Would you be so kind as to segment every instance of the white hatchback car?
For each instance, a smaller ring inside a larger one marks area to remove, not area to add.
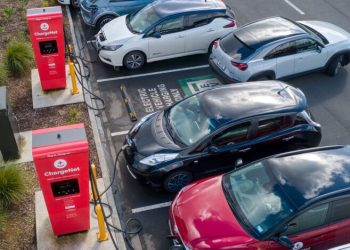
[[[119,17],[106,24],[99,32],[96,37],[97,39],[96,43],[101,61],[107,64],[117,67],[124,66],[128,69],[140,69],[146,62],[150,62],[179,57],[210,52],[213,42],[219,38],[233,31],[236,27],[236,21],[233,11],[221,0],[158,0],[148,5],[139,11],[135,13]]]
[[[332,76],[336,75],[341,67],[347,65],[350,60],[350,33],[335,25],[326,22],[316,21],[300,21],[296,22],[280,17],[274,17],[257,21],[243,26],[215,42],[209,60],[212,69],[229,82],[242,82],[255,80],[282,79],[303,74],[317,70],[323,70],[328,74]]]

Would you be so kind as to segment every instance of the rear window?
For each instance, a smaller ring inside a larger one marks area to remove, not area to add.
[[[254,53],[255,50],[250,48],[240,41],[237,37],[232,34],[229,34],[221,39],[220,44],[220,46],[226,54],[230,55],[235,61],[241,61],[247,58]]]

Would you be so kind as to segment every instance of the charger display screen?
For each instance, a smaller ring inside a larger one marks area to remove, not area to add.
[[[57,43],[56,40],[52,40],[50,41],[45,41],[39,42],[39,45],[41,54],[51,54],[58,53]]]
[[[51,183],[51,185],[54,197],[56,197],[68,195],[75,194],[80,192],[79,187],[78,179],[70,179],[72,180],[67,180],[56,182]]]

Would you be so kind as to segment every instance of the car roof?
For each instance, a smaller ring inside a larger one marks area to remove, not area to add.
[[[273,113],[280,112],[287,112],[293,110],[302,110],[306,108],[306,99],[303,93],[295,88],[279,81],[263,81],[259,82],[255,82],[237,83],[219,87],[197,94],[201,106],[207,116],[217,121],[222,124],[249,117]]]
[[[190,12],[203,11],[205,10],[210,11],[219,10],[223,10],[227,9],[225,3],[221,0],[158,0],[154,2],[153,1],[153,5],[155,9],[155,10],[159,16],[164,17],[180,13]]]
[[[300,152],[283,154],[277,157],[269,158],[266,160],[278,182],[283,187],[285,192],[288,196],[298,207],[302,207],[307,202],[311,202],[314,200],[318,200],[322,197],[327,197],[341,191],[350,191],[350,146],[337,146],[333,147],[316,148]]]
[[[234,34],[239,40],[249,47],[253,49],[257,49],[269,43],[288,37],[308,33],[299,26],[293,22],[285,18],[281,17],[270,17],[272,18],[263,19],[246,25],[235,31]]]

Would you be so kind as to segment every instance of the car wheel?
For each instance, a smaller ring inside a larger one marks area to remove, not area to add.
[[[71,5],[75,8],[80,8],[80,0],[71,0]]]
[[[342,55],[340,55],[338,56],[332,60],[327,69],[327,71],[326,73],[331,76],[334,76],[338,74],[340,69],[341,69],[342,65],[343,58],[344,56]]]
[[[171,173],[164,179],[163,184],[163,186],[166,191],[174,193],[175,192],[177,192],[185,186],[191,183],[193,179],[193,177],[191,173],[187,171],[176,171]]]
[[[145,56],[142,52],[138,51],[131,51],[133,52],[129,52],[124,58],[123,63],[126,68],[130,70],[135,70],[141,68],[145,63]]]
[[[97,27],[100,29],[107,23],[111,21],[112,19],[116,18],[115,16],[111,15],[107,15],[103,16],[99,19],[97,23]]]

